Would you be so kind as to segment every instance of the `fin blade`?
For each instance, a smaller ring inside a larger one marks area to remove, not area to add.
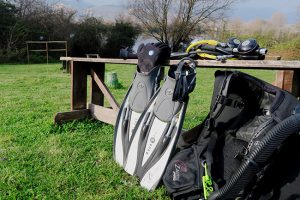
[[[132,138],[131,136],[130,144],[127,155],[126,163],[124,166],[125,171],[131,175],[134,175],[136,170],[136,167],[138,163],[138,154],[140,150],[140,137],[143,131],[142,130],[144,124],[148,122],[148,118],[151,117],[151,113],[144,111],[145,114],[141,116],[136,125],[135,129],[133,129]],[[152,103],[149,107],[150,111],[153,107],[153,106]]]
[[[172,121],[176,121],[176,122],[173,126],[171,122],[171,124],[168,129],[170,130],[164,135],[162,135],[162,140],[167,139],[167,140],[163,142],[167,142],[166,147],[163,149],[159,149],[159,148],[156,150],[160,151],[160,157],[159,155],[155,155],[155,157],[151,158],[150,162],[150,165],[148,162],[146,167],[145,165],[144,172],[139,176],[140,178],[140,185],[150,191],[154,190],[158,185],[159,184],[164,172],[173,152],[174,152],[179,136],[180,135],[187,106],[187,104],[183,103],[180,110],[177,114],[173,116]]]
[[[122,129],[123,124],[122,120],[125,118],[126,112],[128,112],[127,106],[128,108],[128,103],[129,102],[125,101],[121,108],[122,109],[119,114],[117,121],[117,129],[115,129],[114,150],[114,158],[117,163],[121,166],[123,166],[124,160],[124,154],[123,137],[123,127]]]
[[[126,161],[125,168],[124,166],[125,171],[131,175],[134,175],[137,163],[139,141],[140,139],[140,134],[135,134],[136,132],[134,132],[131,140],[130,147],[129,147]],[[138,127],[137,132],[137,133],[140,133],[141,131],[141,127]],[[142,122],[140,123],[142,123],[146,120],[142,120]]]
[[[164,172],[167,164],[170,158],[170,156],[173,150],[176,141],[177,141],[176,136],[174,136],[170,142],[167,148],[164,153],[158,161],[154,164],[152,166],[146,173],[145,172],[142,178],[141,177],[140,185],[148,190],[152,191],[153,190],[156,188],[159,183]]]
[[[142,159],[142,168],[149,159],[152,154],[153,155],[155,148],[158,144],[160,140],[163,135],[164,131],[168,124],[168,123],[162,121],[157,118],[155,118],[152,124],[150,129],[145,147],[145,150]]]

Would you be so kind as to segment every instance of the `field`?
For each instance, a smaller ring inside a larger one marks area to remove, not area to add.
[[[114,163],[112,158],[113,126],[90,120],[75,121],[61,125],[53,125],[53,115],[60,111],[68,111],[70,107],[70,75],[62,72],[59,64],[39,65],[2,65],[0,67],[0,192],[0,199],[169,199],[163,186],[154,192],[150,193],[140,187],[137,179],[126,174],[118,165]],[[196,90],[191,94],[190,101],[184,125],[184,129],[189,129],[201,122],[208,112],[214,79],[213,74],[215,70],[209,69],[198,69]],[[118,77],[124,87],[120,89],[111,89],[120,103],[133,77],[136,68],[128,66],[108,65],[107,71],[114,71],[118,73]],[[275,71],[255,71],[247,70],[251,74],[273,83],[275,75]]]

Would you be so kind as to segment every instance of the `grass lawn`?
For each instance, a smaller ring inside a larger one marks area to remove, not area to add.
[[[61,64],[37,65],[2,65],[0,67],[0,192],[0,199],[168,199],[165,189],[161,187],[154,192],[150,193],[140,187],[137,179],[126,174],[118,165],[114,163],[112,157],[113,127],[100,122],[88,120],[70,122],[59,126],[53,124],[53,115],[60,111],[68,111],[70,107],[70,75],[59,70]],[[202,121],[208,112],[214,78],[212,69],[198,69],[196,90],[191,94],[190,102],[185,121],[184,128],[189,129]],[[124,88],[111,90],[120,103],[131,82],[135,68],[128,66],[108,65],[107,71],[116,71]],[[275,71],[258,71],[244,70],[271,83],[274,79]]]

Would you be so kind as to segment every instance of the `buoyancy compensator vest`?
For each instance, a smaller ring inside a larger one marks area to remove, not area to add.
[[[216,71],[214,90],[209,114],[204,122],[182,135],[183,147],[173,158],[168,165],[163,178],[165,186],[173,199],[290,199],[300,198],[300,158],[296,156],[300,151],[300,102],[289,93],[254,77],[241,72],[233,71]]]

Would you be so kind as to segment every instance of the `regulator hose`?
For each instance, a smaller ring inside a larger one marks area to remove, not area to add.
[[[231,178],[220,190],[216,191],[209,196],[208,200],[227,199],[232,199],[241,196],[241,191],[252,181],[254,176],[261,170],[260,166],[264,166],[265,163],[275,151],[283,142],[286,138],[295,133],[300,131],[300,114],[296,114],[287,118],[278,124],[270,130],[253,151],[248,154],[244,160],[241,165],[232,176]]]

